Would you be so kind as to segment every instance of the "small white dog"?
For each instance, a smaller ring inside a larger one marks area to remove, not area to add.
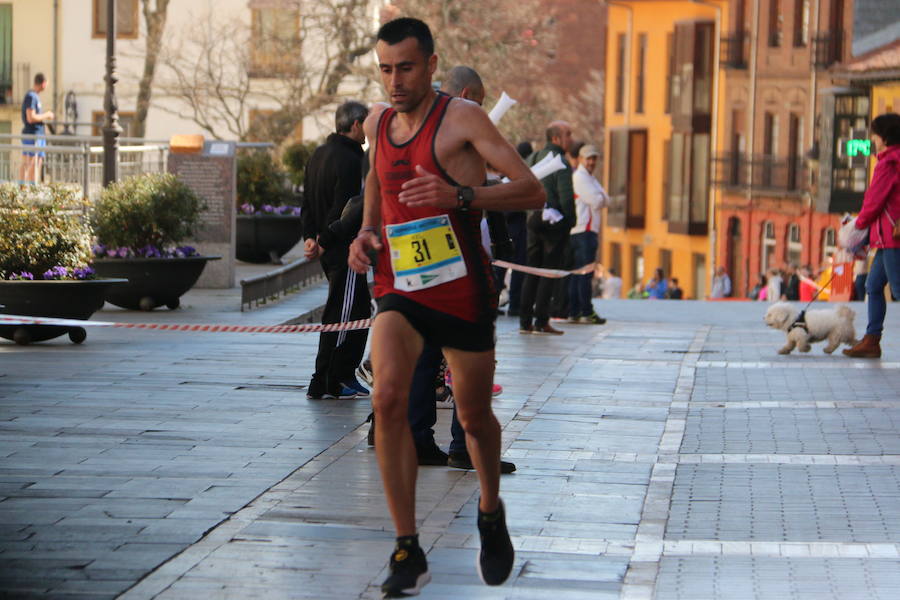
[[[765,323],[772,328],[785,331],[787,335],[787,344],[778,350],[778,354],[789,354],[795,347],[802,352],[809,352],[813,343],[826,340],[829,342],[823,350],[830,355],[843,343],[853,346],[857,343],[854,325],[855,312],[848,307],[842,306],[831,309],[817,309],[805,311],[803,320],[797,320],[801,313],[791,303],[779,302],[769,306],[764,318]]]

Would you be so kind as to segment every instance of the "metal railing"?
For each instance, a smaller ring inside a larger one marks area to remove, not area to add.
[[[713,159],[716,164],[716,174],[714,185],[726,188],[751,189],[776,193],[799,194],[807,187],[805,161],[800,157],[780,157],[768,155],[756,155],[751,157],[741,153],[731,152],[718,155]],[[750,180],[751,166],[752,164],[752,183]]]
[[[305,259],[299,259],[280,268],[258,276],[241,280],[241,311],[248,310],[287,294],[321,281],[324,275],[318,261],[309,261]]]
[[[750,37],[744,32],[734,32],[729,35],[721,38],[721,63],[725,68],[736,69],[747,69],[746,48]]]
[[[38,136],[22,134],[0,134],[0,142],[18,138],[23,140],[43,138],[56,143],[45,146],[9,143],[0,143],[0,180],[21,182],[24,153],[44,153],[43,172],[37,176],[41,182],[76,184],[82,186],[84,197],[96,201],[102,188],[102,146],[94,145],[96,138],[85,138],[70,136]],[[146,173],[165,173],[168,151],[168,143],[151,143],[133,138],[123,138],[125,144],[139,141],[141,145],[120,145],[118,158],[120,179]]]
[[[813,38],[812,64],[816,68],[824,69],[841,60],[843,36],[843,32],[839,31],[833,31],[827,33],[821,34]]]

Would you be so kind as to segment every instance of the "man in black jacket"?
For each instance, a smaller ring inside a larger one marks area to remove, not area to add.
[[[347,259],[350,240],[328,234],[328,226],[339,219],[344,208],[350,198],[359,194],[362,187],[363,154],[362,145],[365,141],[362,125],[369,110],[359,102],[348,101],[337,108],[335,118],[336,132],[328,136],[325,143],[315,150],[306,167],[302,221],[306,257],[311,260],[318,258],[329,283],[329,291],[322,319],[323,324],[350,321],[370,317],[370,299],[365,276],[357,274],[348,269]],[[315,369],[306,396],[311,399],[368,397],[369,391],[357,381],[354,372],[363,358],[368,330],[321,333]]]

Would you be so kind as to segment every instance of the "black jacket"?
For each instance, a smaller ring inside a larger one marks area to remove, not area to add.
[[[316,149],[307,164],[304,191],[303,209],[301,214],[303,239],[313,239],[326,230],[329,224],[338,219],[345,205],[350,198],[359,194],[362,187],[363,150],[360,144],[344,135],[333,133],[327,138],[325,143]]]

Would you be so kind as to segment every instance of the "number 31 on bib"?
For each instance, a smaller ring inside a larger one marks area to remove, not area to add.
[[[385,227],[395,281],[393,286],[400,291],[416,291],[436,286],[466,276],[467,269],[454,231],[448,215],[440,215]]]

